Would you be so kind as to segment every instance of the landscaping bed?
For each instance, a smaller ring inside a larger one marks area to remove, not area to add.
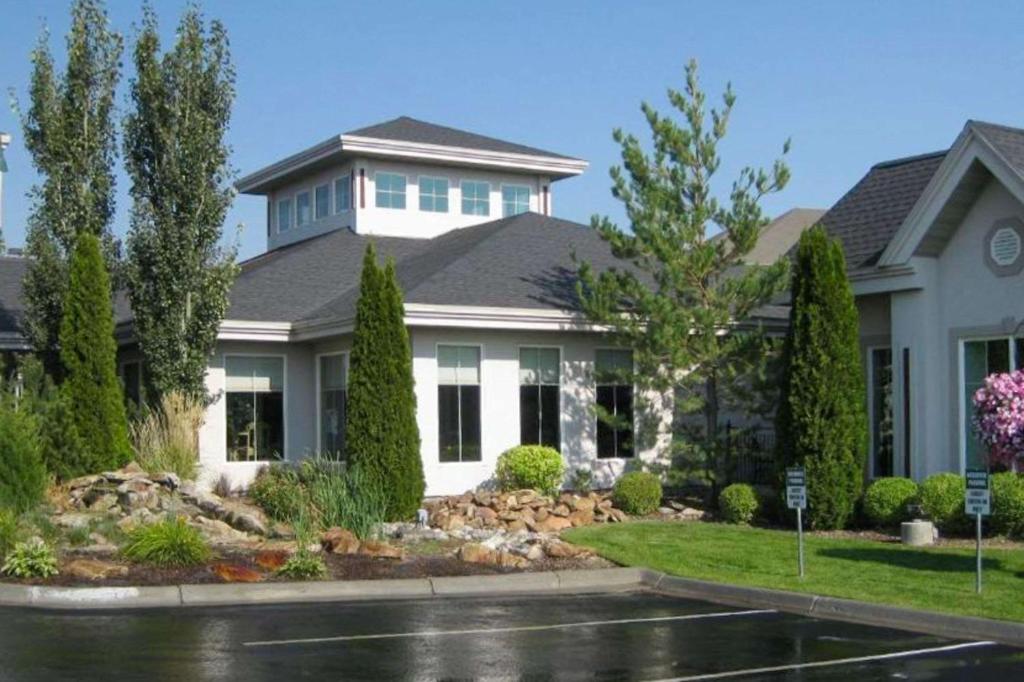
[[[981,596],[974,593],[975,556],[973,550],[959,545],[968,543],[958,539],[954,545],[912,549],[892,542],[841,535],[808,533],[805,538],[806,578],[797,577],[797,540],[795,532],[715,523],[638,522],[634,523],[572,529],[565,534],[566,540],[592,549],[602,556],[621,565],[646,567],[675,575],[723,583],[786,590],[972,616],[1024,621],[1024,602],[1019,598],[1024,584],[1024,553],[1017,542],[1004,547],[985,540],[984,561],[984,587]]]

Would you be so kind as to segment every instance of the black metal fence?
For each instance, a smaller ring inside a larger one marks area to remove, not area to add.
[[[728,468],[731,482],[740,482],[755,485],[774,485],[777,473],[775,461],[775,445],[776,439],[774,430],[763,428],[737,428],[728,423],[724,427]]]

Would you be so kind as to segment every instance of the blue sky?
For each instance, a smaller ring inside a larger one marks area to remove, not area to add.
[[[665,110],[665,87],[681,84],[683,64],[692,56],[700,61],[705,88],[717,98],[727,80],[739,95],[718,181],[723,194],[742,165],[770,165],[787,137],[793,140],[790,187],[764,204],[773,216],[793,206],[829,207],[876,161],[946,148],[969,117],[1024,126],[1024,8],[1013,2],[554,2],[550,3],[430,2],[205,2],[204,11],[227,24],[238,74],[238,93],[229,139],[240,175],[334,134],[403,114],[585,158],[592,163],[588,173],[554,186],[555,214],[586,223],[595,212],[621,219],[622,211],[609,193],[608,169],[618,158],[610,130],[617,126],[643,134],[639,102],[646,99]],[[30,51],[43,25],[49,26],[54,54],[62,61],[68,18],[68,0],[0,0],[0,87],[13,89],[24,102]],[[5,235],[8,245],[22,245],[29,206],[24,196],[35,180],[14,113],[0,106],[0,129],[13,133],[5,182]],[[226,235],[241,223],[241,255],[253,256],[264,248],[265,211],[263,198],[239,196],[228,216]],[[110,2],[111,22],[130,39],[141,12],[138,2]],[[154,3],[168,41],[184,3],[171,0]],[[127,179],[121,176],[115,232],[124,235],[128,221]]]

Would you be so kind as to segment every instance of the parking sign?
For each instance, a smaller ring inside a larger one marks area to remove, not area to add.
[[[786,493],[787,507],[791,509],[806,509],[807,504],[806,495],[806,487],[805,472],[803,468],[797,467],[786,469]]]
[[[990,499],[989,476],[988,471],[981,469],[969,469],[966,473],[965,512],[971,516],[990,516]]]

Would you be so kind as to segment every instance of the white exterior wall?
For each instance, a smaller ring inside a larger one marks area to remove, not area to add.
[[[547,208],[550,216],[552,198],[549,178],[537,174],[504,172],[373,159],[361,159],[310,174],[268,193],[268,250],[337,229],[349,227],[359,233],[397,237],[430,238],[451,230],[502,218],[502,184],[508,184],[530,187],[529,211],[544,213],[543,187],[548,187]],[[406,175],[406,209],[376,208],[375,174],[379,171]],[[419,176],[447,178],[449,182],[449,209],[446,213],[419,211]],[[490,213],[486,216],[461,214],[461,180],[485,181],[490,184]],[[334,180],[349,177],[354,169],[355,173],[351,195],[352,210],[335,214]],[[301,228],[295,226],[295,196],[302,191],[309,191],[314,216],[311,223]],[[329,190],[330,215],[318,221],[315,217],[315,202],[314,187],[327,183]],[[277,201],[292,198],[292,227],[284,233],[280,232],[277,217]],[[365,194],[365,206],[361,206],[360,195],[361,186]]]
[[[491,481],[499,454],[519,443],[519,347],[524,346],[558,347],[561,351],[561,440],[568,473],[579,467],[592,469],[597,486],[609,486],[633,459],[596,459],[597,420],[593,410],[596,391],[592,373],[596,348],[608,347],[596,334],[420,328],[410,328],[421,448],[428,495],[460,493]],[[200,434],[201,483],[212,487],[223,474],[234,488],[247,486],[265,462],[228,462],[226,458],[226,433],[224,356],[236,354],[285,355],[285,460],[296,461],[318,451],[319,415],[317,373],[319,354],[349,350],[351,337],[345,336],[317,343],[220,342],[207,372],[207,390],[217,398],[208,409]],[[437,344],[474,345],[481,346],[481,417],[482,461],[477,463],[440,463],[438,453]],[[651,395],[650,404],[660,407],[655,416],[660,431],[653,443],[636,443],[637,459],[648,462],[668,456],[671,443],[671,403]]]
[[[1010,217],[1024,217],[1024,208],[999,182],[991,181],[981,193],[938,258],[915,257],[911,262],[922,278],[923,288],[911,291],[895,292],[891,295],[891,321],[895,384],[894,405],[896,409],[897,472],[902,458],[903,426],[900,358],[904,347],[911,348],[911,452],[912,476],[919,478],[942,471],[962,471],[961,428],[963,407],[960,389],[961,366],[960,343],[962,339],[999,335],[1008,337],[1024,317],[1024,275],[998,277],[986,266],[984,256],[985,236],[996,221]]]

